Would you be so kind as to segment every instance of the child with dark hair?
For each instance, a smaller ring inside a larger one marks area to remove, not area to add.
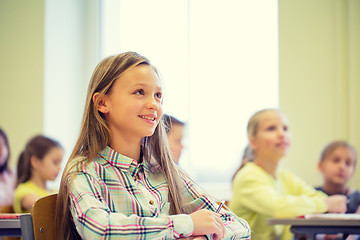
[[[173,156],[173,160],[178,164],[180,159],[183,147],[183,143],[182,142],[184,134],[184,129],[185,123],[181,121],[173,116],[167,114],[163,114],[163,119],[165,126],[166,133],[168,138],[168,141],[171,152]]]
[[[18,213],[30,212],[31,208],[36,201],[38,199],[52,193],[46,186],[47,181],[54,181],[59,173],[63,156],[63,150],[59,143],[49,138],[40,135],[33,138],[28,142],[24,150],[20,155],[17,166],[17,187],[15,191],[14,206],[14,211]]]

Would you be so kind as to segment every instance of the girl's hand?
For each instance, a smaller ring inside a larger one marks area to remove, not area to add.
[[[325,201],[328,207],[328,212],[331,213],[345,213],[347,209],[346,205],[347,199],[347,197],[343,195],[333,195],[326,198]]]
[[[194,225],[193,234],[193,236],[212,234],[214,234],[213,238],[215,239],[213,240],[219,240],[223,238],[224,237],[225,227],[220,217],[220,215],[214,212],[204,209],[197,211],[190,214],[191,217]]]

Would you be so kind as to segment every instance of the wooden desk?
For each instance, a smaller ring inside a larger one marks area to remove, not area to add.
[[[306,235],[306,239],[315,239],[317,234],[342,234],[342,236],[346,236],[350,234],[360,234],[360,216],[359,219],[343,218],[345,219],[337,218],[325,218],[318,217],[316,218],[274,218],[268,219],[267,223],[270,225],[274,225],[278,224],[283,225],[291,225],[290,229],[292,233]]]
[[[34,238],[32,220],[31,214],[0,214],[0,236],[22,236],[22,240],[34,240]]]

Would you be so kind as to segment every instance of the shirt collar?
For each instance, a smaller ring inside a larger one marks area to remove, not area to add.
[[[137,172],[143,169],[145,170],[145,174],[149,172],[149,168],[153,171],[161,171],[161,168],[159,164],[153,159],[152,159],[149,167],[147,161],[143,160],[142,162],[138,164],[136,160],[121,154],[117,152],[108,146],[106,146],[99,154],[103,159],[113,166],[118,168],[122,171],[125,172],[130,171],[133,175]]]
[[[117,152],[108,146],[106,146],[99,154],[100,156],[110,164],[115,167],[119,168],[122,171],[126,172],[130,170],[132,170],[134,171],[138,164],[136,160],[121,154]]]

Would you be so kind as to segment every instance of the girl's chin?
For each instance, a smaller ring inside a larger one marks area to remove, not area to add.
[[[338,178],[334,180],[333,183],[337,185],[341,186],[346,184],[348,180],[347,180],[343,178]]]
[[[49,181],[55,181],[57,177],[56,175],[55,177],[54,177]]]
[[[155,131],[155,130],[151,131],[148,131],[144,133],[144,137],[149,137],[153,135]]]
[[[285,157],[287,152],[288,151],[282,151],[278,153],[278,157],[281,158]]]

